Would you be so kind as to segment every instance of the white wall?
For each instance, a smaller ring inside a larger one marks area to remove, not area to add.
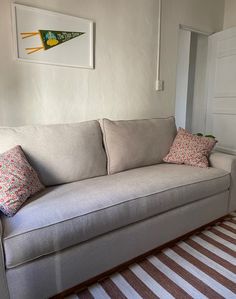
[[[234,0],[225,0],[225,7],[224,24],[224,29],[236,26],[236,1]]]
[[[105,117],[117,119],[147,118],[174,114],[175,89],[178,34],[178,27],[180,23],[198,28],[207,31],[220,31],[223,25],[224,0],[163,0],[162,52],[161,57],[161,75],[165,82],[165,92],[155,92],[157,30],[158,0],[23,0],[16,1],[20,3],[92,19],[96,22],[96,66],[95,70],[76,69],[53,66],[22,63],[13,60],[12,47],[10,8],[10,0],[0,0],[0,38],[1,42],[0,59],[0,125],[18,125],[36,123],[72,122]]]

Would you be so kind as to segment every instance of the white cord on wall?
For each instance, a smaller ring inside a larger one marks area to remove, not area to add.
[[[158,17],[158,36],[157,53],[157,71],[156,86],[156,90],[159,91],[163,90],[164,84],[162,83],[164,83],[160,78],[160,63],[161,45],[161,30],[162,12],[162,0],[157,0],[159,1],[158,10],[159,8]]]

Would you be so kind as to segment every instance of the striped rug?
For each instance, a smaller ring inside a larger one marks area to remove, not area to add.
[[[126,298],[135,299],[146,298],[148,299],[161,298],[167,299],[172,298],[213,298],[211,299],[225,298],[229,299],[236,298],[236,213],[232,213],[225,221],[209,228],[187,239],[176,244],[172,247],[164,249],[150,256],[138,263],[133,264],[123,271],[115,273],[108,278],[98,282],[81,291],[66,298],[67,299],[88,299],[92,298],[99,299],[105,299],[109,298],[120,299]]]

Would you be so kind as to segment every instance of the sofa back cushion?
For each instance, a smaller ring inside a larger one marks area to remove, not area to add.
[[[43,184],[47,186],[61,184],[107,174],[106,169],[106,155],[103,146],[101,129],[98,121],[90,121],[79,123],[54,125],[32,126],[9,128],[0,128],[0,154],[17,145],[21,146],[28,160],[32,166],[37,172]]]
[[[120,121],[113,121],[106,119],[101,120],[100,123],[102,128],[104,143],[107,155],[108,163],[107,167],[108,169],[108,174],[116,173],[124,170],[161,163],[166,154],[168,153],[171,145],[176,135],[176,128],[174,118],[170,117],[171,118],[165,118],[142,120],[132,120],[128,121],[124,120]]]

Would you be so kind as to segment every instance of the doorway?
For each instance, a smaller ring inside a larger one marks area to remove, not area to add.
[[[208,33],[204,33],[197,30],[190,29],[181,27],[179,30],[178,57],[177,62],[176,93],[175,110],[176,123],[177,127],[181,127],[193,133],[199,133],[197,132],[205,133],[206,127],[206,111],[207,107],[206,92],[206,75],[207,65],[208,43]]]

